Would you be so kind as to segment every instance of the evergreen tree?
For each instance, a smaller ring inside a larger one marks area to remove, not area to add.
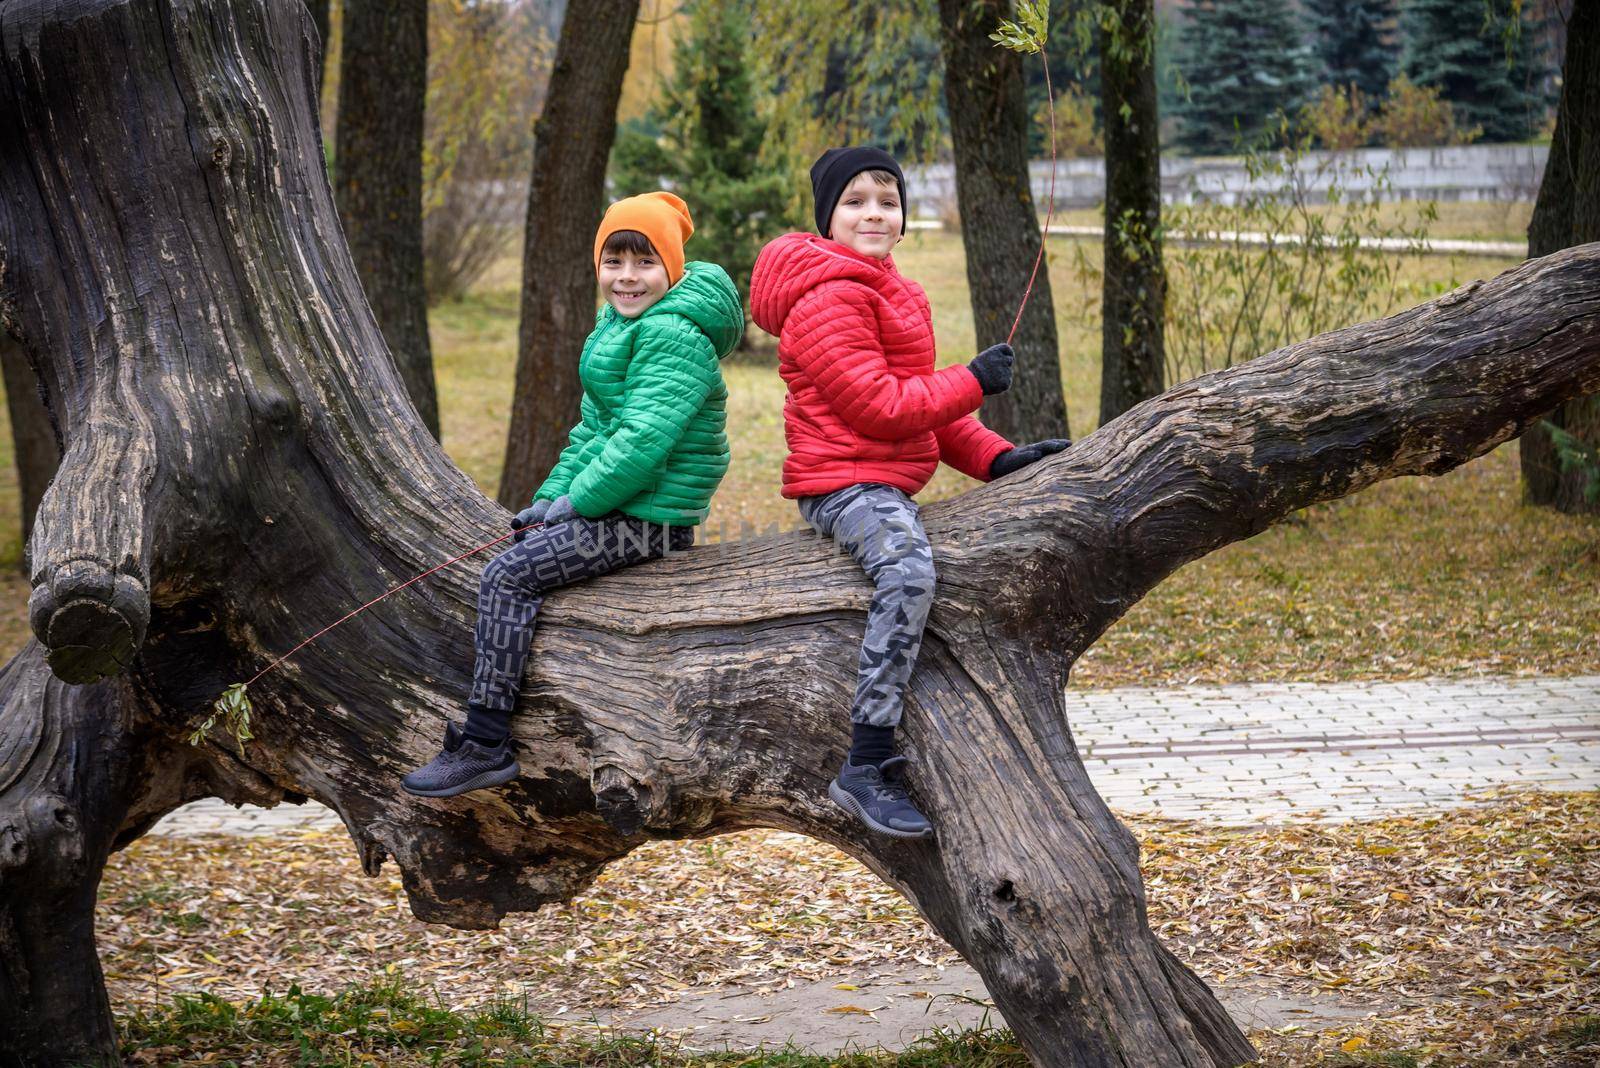
[[[767,144],[768,123],[760,113],[749,61],[750,0],[695,0],[684,35],[675,43],[673,80],[643,120],[620,133],[612,155],[611,173],[617,197],[670,187],[688,202],[696,228],[689,257],[718,263],[728,271],[741,293],[747,293],[754,260],[763,242],[786,227],[805,224],[792,207],[790,172],[797,165],[776,146]]]
[[[1442,97],[1452,105],[1459,125],[1481,127],[1483,142],[1523,141],[1533,134],[1544,112],[1543,100],[1530,87],[1542,80],[1533,68],[1532,28],[1525,18],[1519,33],[1506,34],[1513,0],[1489,0],[1494,17],[1486,20],[1483,0],[1465,4],[1460,0],[1405,0],[1400,21],[1405,44],[1402,66],[1405,73],[1416,85],[1440,88]]]
[[[1197,154],[1233,151],[1240,140],[1253,145],[1278,126],[1273,117],[1280,111],[1293,116],[1309,98],[1314,86],[1312,53],[1286,0],[1195,0],[1180,33],[1177,61],[1188,87],[1188,97],[1176,102],[1180,145]]]
[[[1342,88],[1353,83],[1372,107],[1376,107],[1397,70],[1399,45],[1395,29],[1395,0],[1301,0],[1312,36],[1314,50],[1322,66],[1322,82]]]

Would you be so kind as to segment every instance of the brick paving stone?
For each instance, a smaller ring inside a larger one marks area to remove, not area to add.
[[[1228,823],[1257,823],[1314,817],[1328,821],[1463,804],[1470,794],[1497,787],[1527,785],[1550,789],[1600,789],[1600,676],[1565,679],[1414,680],[1371,684],[1253,684],[1144,691],[1067,691],[1067,716],[1092,779],[1117,808]],[[1158,722],[1129,720],[1128,705],[1157,700],[1168,713]],[[1161,788],[1127,790],[1128,780]]]

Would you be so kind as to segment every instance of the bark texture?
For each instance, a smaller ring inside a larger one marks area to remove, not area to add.
[[[640,0],[595,0],[583,5],[570,5],[562,25],[542,112],[537,120],[525,236],[517,368],[499,502],[515,511],[525,507],[556,461],[571,429],[579,420],[582,391],[576,362],[584,340],[594,326],[597,301],[593,243],[605,204],[605,177],[616,128],[616,114]]]
[[[1536,258],[1585,242],[1600,241],[1600,4],[1580,2],[1574,6],[1568,26],[1562,92],[1548,161],[1529,227],[1529,255]],[[1600,499],[1590,499],[1585,490],[1593,476],[1585,470],[1563,469],[1548,428],[1536,424],[1520,441],[1525,501],[1572,513],[1600,513]],[[1600,395],[1574,399],[1545,417],[1589,446],[1593,463],[1600,463]]]
[[[60,458],[60,449],[37,379],[20,344],[0,328],[0,373],[3,377],[14,447],[14,458],[19,480],[22,541],[25,547],[29,539],[38,505],[56,472]]]
[[[990,40],[1001,19],[1012,17],[1011,0],[940,0],[941,45],[945,64],[944,86],[950,125],[963,241],[978,349],[1006,341],[1043,238],[1028,177],[1028,116],[1021,57]],[[1010,391],[985,400],[983,417],[985,423],[1016,443],[1067,436],[1068,426],[1060,372],[1058,342],[1048,270],[1042,263],[1013,342],[1018,357]]]
[[[1160,233],[1161,198],[1158,100],[1154,66],[1155,18],[1153,0],[1131,0],[1118,6],[1117,21],[1102,20],[1099,35],[1101,94],[1106,160],[1105,230],[1103,248],[1102,351],[1100,423],[1105,424],[1138,403],[1161,394],[1164,388],[1164,316],[1165,280]]]
[[[426,85],[428,0],[344,0],[334,184],[340,218],[367,297],[411,399],[434,438],[439,436],[438,404],[428,328],[423,251],[422,200],[422,160]],[[320,57],[315,73],[320,86]]]
[[[1212,1068],[1253,1056],[1212,995],[1149,931],[1135,842],[1093,790],[1073,743],[1061,696],[1076,657],[1174,568],[1303,508],[1398,474],[1440,473],[1513,437],[1537,414],[1600,386],[1600,244],[1540,259],[1391,318],[1312,339],[1172,389],[1027,471],[923,511],[942,578],[901,734],[917,765],[916,798],[940,828],[936,844],[870,838],[824,798],[841,755],[870,583],[823,539],[797,532],[705,547],[562,591],[547,600],[515,724],[525,775],[501,790],[446,800],[415,799],[395,788],[399,774],[428,757],[467,693],[477,568],[447,568],[327,635],[253,687],[255,740],[188,748],[180,741],[218,694],[327,621],[453,552],[503,531],[508,517],[447,460],[409,402],[362,293],[320,161],[309,18],[299,0],[83,0],[64,9],[10,0],[0,12],[0,310],[28,347],[62,429],[67,454],[33,531],[33,642],[0,678],[0,1056],[45,1065],[110,1059],[115,1047],[92,940],[93,889],[105,857],[183,801],[209,794],[264,803],[313,797],[339,811],[369,874],[393,859],[418,917],[470,929],[577,894],[610,861],[654,838],[710,835],[754,825],[791,829],[839,845],[896,886],[977,969],[1036,1065]]]

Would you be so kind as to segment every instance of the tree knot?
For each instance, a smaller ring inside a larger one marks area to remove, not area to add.
[[[633,837],[645,827],[663,824],[665,814],[660,791],[655,790],[614,765],[604,765],[595,769],[591,782],[597,809],[608,825],[625,837]]]

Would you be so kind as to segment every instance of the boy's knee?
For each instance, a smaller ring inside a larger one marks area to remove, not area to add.
[[[893,568],[898,584],[906,598],[931,601],[937,581],[931,553],[918,554],[914,553],[901,558]]]
[[[933,560],[907,560],[902,566],[906,575],[907,594],[915,590],[915,595],[927,601],[933,600],[933,585],[938,585],[939,577],[933,572]]]
[[[519,577],[507,553],[493,558],[485,567],[480,577],[480,594],[514,588],[528,592],[538,584]]]
[[[480,591],[498,588],[504,585],[508,571],[508,566],[502,556],[498,556],[488,561],[480,575]]]

